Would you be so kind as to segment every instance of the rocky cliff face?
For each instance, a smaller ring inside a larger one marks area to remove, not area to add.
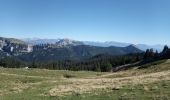
[[[69,39],[60,39],[57,43],[56,41],[56,45],[60,47],[69,46],[75,46],[80,45],[84,45],[84,43],[82,42]]]
[[[0,50],[8,53],[19,53],[32,52],[33,50],[33,46],[26,43],[18,39],[8,38],[6,38],[0,37]]]

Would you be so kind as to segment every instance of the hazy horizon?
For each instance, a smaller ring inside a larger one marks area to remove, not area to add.
[[[69,38],[43,38],[35,37],[25,38],[21,38],[6,36],[1,36],[0,34],[0,37],[11,38],[19,39],[22,40],[26,40],[26,39],[30,40],[28,39],[33,40],[41,40],[45,39],[50,40],[65,39],[68,39],[77,41],[88,42],[101,43],[112,42],[119,43],[128,44],[141,45],[154,46],[162,46],[166,45],[170,46],[169,44],[152,44],[138,43],[127,42],[119,41],[113,41],[115,40],[107,41],[102,41],[88,40],[81,40]]]

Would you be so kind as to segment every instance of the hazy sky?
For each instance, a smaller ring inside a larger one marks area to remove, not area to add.
[[[10,37],[25,38],[31,38],[35,37],[44,38],[69,38],[78,40],[101,41],[111,41],[128,42],[135,43],[158,44],[170,44],[170,0],[0,0],[0,36]]]

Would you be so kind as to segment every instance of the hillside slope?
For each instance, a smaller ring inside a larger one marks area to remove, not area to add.
[[[170,99],[170,60],[166,60],[159,62],[155,62],[146,66],[148,67],[141,70],[139,65],[129,70],[120,72],[112,73],[83,72],[61,71],[48,70],[38,69],[6,69],[0,68],[0,79],[1,77],[0,86],[0,97],[5,100],[21,100],[26,99],[43,100],[54,100],[58,99],[65,100],[92,100],[96,99],[103,100],[114,100],[123,99],[137,100],[135,99],[142,100],[160,99],[166,100]]]
[[[68,59],[77,60],[89,58],[100,54],[106,54],[114,56],[130,54],[131,53],[139,53],[144,52],[134,46],[131,45],[126,47],[100,47],[84,45],[79,45],[77,46],[68,46],[64,47],[48,48],[39,47],[36,49],[35,47],[33,52],[23,55],[18,56],[18,58],[23,60],[28,61],[31,59],[35,59],[37,61],[44,61],[59,60],[63,60]]]

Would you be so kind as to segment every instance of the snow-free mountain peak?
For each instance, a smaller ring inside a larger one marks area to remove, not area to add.
[[[63,39],[61,39],[55,43],[57,44],[55,45],[62,46],[71,46],[84,45],[84,43],[79,41],[72,40],[67,38]]]

